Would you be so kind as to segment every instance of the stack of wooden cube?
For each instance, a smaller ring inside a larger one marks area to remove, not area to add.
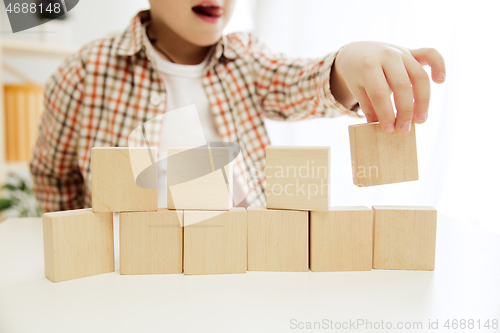
[[[168,153],[167,177],[168,209],[158,209],[156,183],[156,151],[150,148],[93,148],[91,153],[93,209],[48,213],[43,216],[45,267],[47,279],[56,282],[114,271],[113,212],[120,215],[120,274],[224,274],[250,271],[315,272],[340,271],[364,271],[376,269],[434,270],[437,211],[431,207],[400,206],[346,207],[330,207],[330,147],[286,147],[268,146],[266,152],[266,191],[267,207],[233,208],[232,166],[229,149],[221,147],[204,149],[170,149]],[[380,131],[377,124],[350,126],[351,151],[354,183],[359,186],[377,185],[418,179],[415,132],[386,134]]]

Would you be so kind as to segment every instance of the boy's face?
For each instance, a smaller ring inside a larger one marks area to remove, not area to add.
[[[185,40],[198,46],[207,46],[215,44],[222,37],[222,31],[227,24],[232,14],[236,0],[150,0],[151,12],[153,17],[169,27],[172,31]]]

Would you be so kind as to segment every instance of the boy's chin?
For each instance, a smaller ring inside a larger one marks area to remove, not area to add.
[[[198,37],[192,39],[191,42],[196,45],[202,47],[210,46],[216,44],[222,37],[222,33],[218,33],[216,34],[212,34],[200,36],[196,36]]]

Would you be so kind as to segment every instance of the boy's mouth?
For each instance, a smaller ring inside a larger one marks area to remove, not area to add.
[[[223,8],[222,8],[213,2],[211,1],[205,1],[193,7],[192,8],[193,12],[200,18],[207,22],[212,23],[216,23],[223,13]]]

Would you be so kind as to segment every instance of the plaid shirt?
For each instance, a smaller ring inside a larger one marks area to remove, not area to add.
[[[139,12],[124,33],[115,37],[102,39],[91,43],[66,60],[46,84],[44,101],[45,111],[41,121],[39,134],[30,167],[34,183],[34,191],[42,211],[56,211],[91,207],[91,186],[90,151],[92,147],[119,147],[128,146],[128,135],[138,126],[164,113],[168,96],[155,64],[144,45],[145,37],[141,24],[149,19],[149,11]],[[235,176],[244,190],[248,190],[247,203],[265,205],[265,147],[270,144],[263,118],[292,121],[316,117],[331,117],[346,114],[358,116],[356,110],[349,110],[336,101],[330,91],[330,72],[336,53],[332,53],[321,59],[289,59],[281,55],[273,54],[250,34],[236,33],[222,37],[216,46],[202,79],[203,84],[218,131],[223,141],[238,143],[242,152],[235,162]],[[158,146],[160,123],[155,133],[148,137],[150,146]]]

